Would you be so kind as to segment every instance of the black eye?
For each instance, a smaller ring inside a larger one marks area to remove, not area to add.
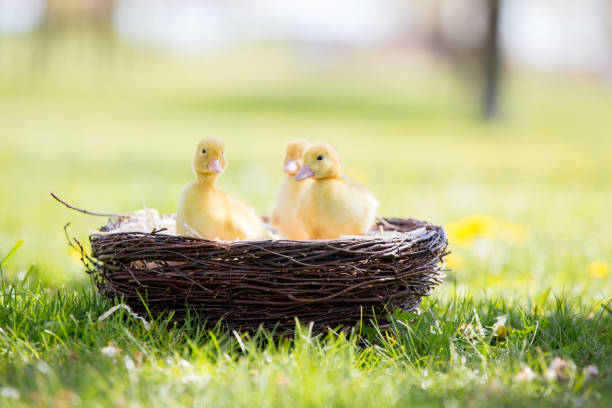
[[[323,156],[322,155],[318,155],[320,156],[317,156],[316,160],[320,160],[319,161],[323,160]]]
[[[202,149],[201,153],[202,151],[202,154],[204,154],[206,153],[206,149]]]

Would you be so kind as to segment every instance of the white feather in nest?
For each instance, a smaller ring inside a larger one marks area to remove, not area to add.
[[[95,234],[107,234],[127,232],[137,232],[150,233],[154,231],[159,231],[164,234],[171,235],[177,235],[176,230],[176,214],[159,214],[158,210],[150,208],[145,208],[133,212],[129,217],[123,218],[115,223],[109,223],[110,228],[106,231],[91,231]],[[274,240],[285,239],[276,233],[266,222],[266,226],[270,231]],[[187,236],[201,238],[197,232],[190,228],[187,229],[192,233]],[[222,241],[216,237],[214,241]]]
[[[128,232],[135,232],[150,233],[154,231],[159,231],[164,234],[172,235],[176,235],[176,214],[159,214],[158,210],[150,208],[145,208],[133,212],[130,217],[122,219],[120,222],[113,224],[113,228],[105,232],[97,231],[92,231],[92,233],[99,234],[106,234]],[[375,230],[374,229],[363,235],[342,235],[337,239],[352,239],[359,240],[382,239],[387,239],[391,240],[400,237],[414,242],[429,238],[428,230],[422,226],[412,231],[406,232]],[[284,240],[285,238],[275,233],[271,227],[265,224],[271,232],[274,240]],[[192,237],[199,237],[195,231]],[[215,239],[217,242],[222,240]]]
[[[431,234],[427,234],[427,230],[425,227],[421,227],[408,232],[378,230],[373,229],[363,235],[342,235],[337,239],[351,239],[362,240],[385,239],[393,239],[401,237],[409,241],[419,241],[428,238]]]
[[[107,234],[111,233],[130,232],[137,232],[150,233],[154,230],[163,230],[162,233],[172,235],[176,235],[176,227],[175,214],[166,214],[160,215],[157,209],[145,208],[133,212],[131,216],[114,225],[116,227],[104,232]],[[95,231],[96,234],[100,234],[100,231]]]

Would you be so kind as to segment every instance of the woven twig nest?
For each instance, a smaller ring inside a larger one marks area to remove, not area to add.
[[[295,318],[304,323],[313,323],[317,328],[348,326],[382,317],[398,308],[411,312],[442,280],[443,259],[446,254],[447,238],[442,227],[414,220],[381,219],[369,235],[350,237],[332,240],[298,241],[281,240],[222,242],[164,234],[160,232],[108,232],[124,219],[110,219],[108,225],[90,236],[92,258],[88,268],[101,294],[108,298],[120,297],[133,309],[142,313],[172,312],[179,318],[190,310],[211,326],[221,320],[232,329],[253,331],[262,325],[265,329],[290,330],[295,327]]]

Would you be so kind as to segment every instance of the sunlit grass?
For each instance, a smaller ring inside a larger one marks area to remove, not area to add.
[[[43,287],[26,283],[15,287],[4,285],[0,321],[0,354],[3,360],[0,375],[5,392],[14,396],[1,400],[7,403],[19,401],[30,406],[52,406],[67,398],[73,403],[119,406],[137,404],[150,406],[208,404],[228,406],[270,405],[402,406],[409,403],[440,404],[468,401],[471,406],[496,405],[504,401],[551,406],[555,404],[596,405],[609,396],[610,375],[609,354],[612,347],[612,314],[608,306],[588,307],[571,300],[476,300],[469,296],[457,296],[445,301],[428,300],[422,306],[420,315],[396,316],[389,329],[380,329],[370,323],[349,333],[314,334],[304,326],[288,337],[274,338],[267,332],[249,334],[226,331],[223,326],[206,331],[193,318],[178,324],[165,319],[149,317],[150,329],[121,309],[102,321],[99,316],[110,307],[91,291],[48,293]],[[571,365],[562,381],[547,377],[547,370],[554,357],[561,357]],[[585,378],[585,366],[599,366],[598,380]],[[534,378],[526,382],[518,376],[527,366],[534,372]],[[503,321],[503,330],[495,323]]]

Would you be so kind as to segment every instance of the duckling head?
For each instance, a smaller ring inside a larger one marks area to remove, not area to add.
[[[227,160],[225,159],[224,152],[225,145],[222,140],[210,138],[200,140],[197,144],[193,159],[192,167],[196,178],[206,178],[212,175],[215,176],[223,172],[227,165]]]
[[[285,157],[283,161],[283,171],[291,176],[295,176],[303,166],[303,153],[305,149],[309,144],[309,142],[305,140],[298,140],[300,139],[288,142],[285,149],[286,151]]]
[[[304,163],[301,169],[295,177],[297,181],[312,177],[313,179],[318,179],[334,178],[340,176],[341,167],[339,155],[333,147],[326,143],[315,143],[306,148],[303,154],[303,161]]]

